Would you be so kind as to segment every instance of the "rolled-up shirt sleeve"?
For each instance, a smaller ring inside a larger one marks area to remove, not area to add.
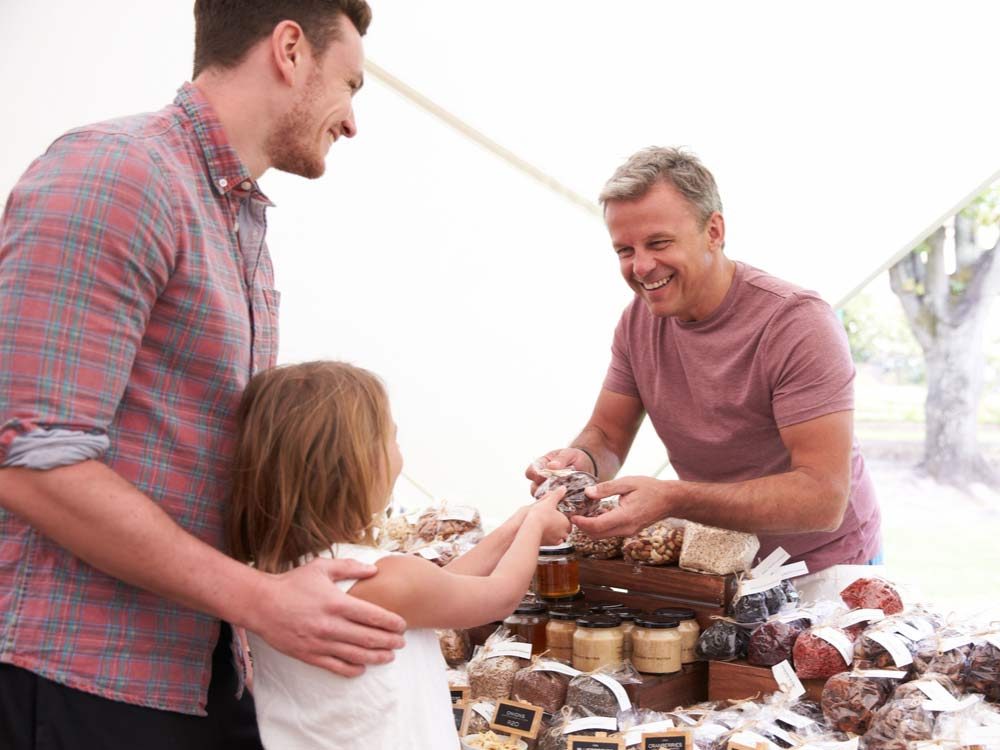
[[[109,446],[108,431],[122,397],[153,306],[169,279],[176,259],[170,192],[153,157],[141,144],[106,131],[84,130],[63,137],[32,165],[7,200],[0,230],[0,465],[51,468],[102,456]]]

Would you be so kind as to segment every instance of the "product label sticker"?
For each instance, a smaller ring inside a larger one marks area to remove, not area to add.
[[[526,659],[530,659],[532,645],[529,643],[523,643],[511,642],[486,653],[483,658],[497,658],[503,656],[509,656]]]
[[[956,703],[958,702],[946,688],[934,679],[930,680],[918,680],[914,682],[915,686],[921,690],[928,699],[932,701],[945,703],[952,702]]]
[[[809,573],[807,565],[803,560],[789,565],[784,565],[777,569],[776,573],[779,580],[784,580],[805,575]]]
[[[647,730],[642,733],[639,742],[639,750],[690,750],[694,747],[692,734],[690,730],[667,729],[665,730]]]
[[[625,750],[624,738],[611,738],[605,735],[600,734],[596,736],[577,735],[567,737],[567,750]]]
[[[883,610],[879,609],[855,609],[841,616],[838,621],[838,625],[845,628],[861,622],[876,622],[882,620],[885,616]]]
[[[624,687],[617,681],[608,675],[596,674],[589,675],[610,689],[617,700],[622,711],[626,711],[630,709],[632,705]]]
[[[848,676],[899,679],[905,679],[908,674],[906,671],[892,670],[882,670],[876,669],[860,670],[860,669],[849,673]]]
[[[769,555],[750,571],[751,577],[758,578],[768,574],[782,565],[791,557],[783,548],[778,547]]]
[[[794,698],[805,694],[806,690],[788,661],[785,660],[780,663],[772,667],[772,673],[780,689],[785,693]]]
[[[532,671],[545,671],[556,672],[573,677],[578,676],[583,672],[560,662],[555,661],[541,660],[532,667]]]
[[[473,523],[477,512],[475,508],[467,506],[455,505],[457,506],[446,506],[439,516],[439,521],[449,521],[453,520],[468,523]]]
[[[848,636],[843,632],[830,627],[821,627],[810,631],[815,636],[824,640],[837,649],[847,665],[851,664],[853,660],[853,644]]]
[[[787,709],[782,709],[776,713],[776,718],[784,723],[799,729],[804,729],[815,723],[814,719],[799,714]]]
[[[488,722],[492,721],[495,709],[495,707],[492,703],[482,702],[478,702],[472,705],[472,710]]]
[[[453,686],[449,686],[452,704],[463,702],[467,702],[469,698],[470,688],[469,686]]]
[[[973,643],[972,637],[967,635],[944,638],[939,641],[937,649],[939,653],[944,653],[961,647]]]
[[[752,594],[764,592],[780,585],[780,581],[777,577],[769,575],[765,575],[758,578],[744,579],[739,583],[735,599]]]
[[[914,642],[920,641],[923,636],[920,630],[909,623],[903,621],[894,623],[892,630],[896,633]]]
[[[871,631],[864,633],[867,637],[883,646],[890,655],[897,667],[903,667],[912,664],[912,656],[907,646],[904,642],[897,634],[886,631]]]
[[[565,735],[586,730],[599,730],[612,732],[617,731],[618,726],[616,717],[584,717],[569,721],[565,726],[562,733]]]
[[[497,731],[529,738],[536,738],[540,727],[544,712],[542,708],[531,704],[512,700],[497,701],[493,717],[490,723],[490,727]]]
[[[471,712],[468,703],[455,703],[452,707],[456,730],[460,736],[466,735]]]

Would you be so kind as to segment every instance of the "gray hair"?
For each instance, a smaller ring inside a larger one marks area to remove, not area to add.
[[[645,195],[659,179],[674,186],[695,208],[703,226],[714,212],[722,213],[722,204],[714,177],[695,155],[686,152],[681,148],[668,148],[652,146],[638,151],[619,167],[605,185],[599,197],[599,201],[605,209],[609,200],[635,200]]]

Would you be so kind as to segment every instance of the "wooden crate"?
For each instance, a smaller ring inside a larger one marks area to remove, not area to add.
[[[681,706],[687,706],[704,701],[708,698],[708,665],[703,662],[684,665],[681,672],[668,675],[641,674],[643,683],[624,686],[634,706],[659,711],[668,711]]]
[[[763,696],[778,691],[778,686],[769,667],[754,666],[742,661],[726,662],[712,661],[708,663],[708,699],[713,701],[718,700],[739,700]],[[806,690],[807,697],[819,702],[826,681],[822,679],[805,679],[801,681]]]

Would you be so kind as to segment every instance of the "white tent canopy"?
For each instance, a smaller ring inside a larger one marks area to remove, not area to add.
[[[370,59],[476,129],[585,197],[594,199],[607,176],[630,152],[649,144],[690,146],[716,174],[726,209],[728,254],[820,292],[835,305],[993,178],[1000,167],[999,108],[992,84],[1000,4],[988,3],[617,2],[540,0],[493,4],[453,0],[372,0],[375,18],[365,45]],[[326,176],[316,184],[273,172],[261,184],[274,201],[268,237],[283,298],[281,361],[326,357],[346,359],[379,372],[389,385],[408,473],[435,496],[468,501],[495,515],[526,498],[522,469],[535,454],[567,443],[585,422],[602,381],[613,327],[629,297],[600,220],[474,143],[370,76],[356,104],[360,135],[331,149]],[[191,71],[193,28],[189,2],[52,1],[0,3],[1,73],[8,89],[0,169],[0,194],[5,195],[27,165],[58,133],[82,123],[162,106]],[[652,431],[644,428],[625,471],[651,474],[664,457]]]

